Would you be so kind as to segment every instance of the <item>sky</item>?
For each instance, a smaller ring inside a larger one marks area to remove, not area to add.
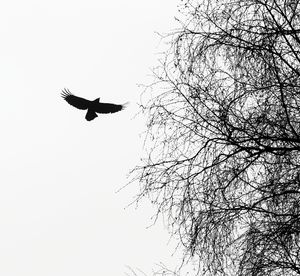
[[[173,256],[174,249],[168,233],[161,221],[150,228],[155,210],[146,202],[135,209],[135,205],[126,208],[138,191],[138,184],[133,184],[117,193],[120,188],[128,182],[127,174],[141,159],[143,141],[140,134],[146,129],[143,119],[134,117],[138,110],[137,103],[143,90],[138,84],[148,83],[152,67],[157,66],[158,54],[165,47],[156,32],[165,33],[175,28],[175,18],[178,0],[154,0],[108,1],[78,0],[26,1],[12,0],[0,2],[0,88],[2,99],[0,103],[1,142],[0,147],[0,275],[11,276],[39,276],[126,275],[129,267],[140,269],[149,275],[156,263],[162,262],[171,266],[176,263]],[[92,100],[98,98],[104,102],[120,103],[131,102],[125,110],[115,114],[101,116],[90,122],[85,121],[85,112],[71,107],[60,96],[60,91],[66,87],[76,95]]]

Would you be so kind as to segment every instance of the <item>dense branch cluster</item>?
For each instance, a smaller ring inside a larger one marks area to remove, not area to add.
[[[209,275],[300,275],[300,6],[297,0],[201,0],[184,2],[181,12],[184,17],[181,28],[171,35],[171,45],[156,73],[157,83],[151,87],[154,94],[144,106],[144,111],[149,115],[147,140],[150,150],[142,165],[134,169],[141,184],[139,199],[148,196],[157,206],[158,213],[168,214],[171,229],[176,233],[191,256],[199,256],[201,273]]]

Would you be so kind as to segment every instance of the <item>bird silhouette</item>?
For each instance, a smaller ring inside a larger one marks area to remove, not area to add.
[[[66,88],[62,90],[61,96],[71,105],[77,108],[82,110],[86,110],[87,108],[87,112],[85,118],[88,122],[98,117],[97,113],[114,113],[122,110],[126,107],[127,103],[119,105],[117,104],[108,103],[104,103],[100,102],[100,98],[98,98],[93,101],[88,100],[74,95],[67,89]]]

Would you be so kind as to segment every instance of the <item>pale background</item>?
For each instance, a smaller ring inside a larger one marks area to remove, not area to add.
[[[176,263],[171,256],[174,248],[169,241],[169,235],[161,222],[149,228],[153,211],[147,203],[136,210],[134,207],[126,208],[137,192],[137,186],[133,186],[118,193],[115,192],[128,181],[126,174],[138,163],[141,153],[142,141],[139,135],[144,129],[143,119],[132,119],[137,111],[136,104],[142,91],[136,84],[148,82],[147,76],[151,73],[150,68],[157,65],[158,52],[164,47],[155,31],[164,33],[174,29],[178,1],[168,0],[94,1],[90,0],[12,1],[0,2],[0,123],[1,127],[0,164],[0,275],[10,276],[125,275],[128,270],[126,266],[140,269],[149,275],[154,264],[161,261],[171,266]],[[70,106],[60,96],[60,92],[65,86],[75,94],[91,99],[100,97],[102,101],[118,103],[131,102],[126,110],[116,114],[100,116],[90,123],[84,119],[85,113]]]

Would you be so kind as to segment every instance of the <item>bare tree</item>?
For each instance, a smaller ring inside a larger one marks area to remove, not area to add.
[[[285,0],[190,0],[186,0],[181,7],[181,28],[170,35],[171,47],[165,54],[160,66],[155,71],[156,81],[145,93],[149,100],[143,104],[143,110],[148,116],[148,129],[146,141],[149,151],[142,164],[134,170],[140,183],[140,192],[138,200],[148,196],[157,207],[157,214],[167,214],[170,227],[179,238],[190,256],[199,256],[200,275],[300,275],[300,91],[300,12],[299,1]]]

